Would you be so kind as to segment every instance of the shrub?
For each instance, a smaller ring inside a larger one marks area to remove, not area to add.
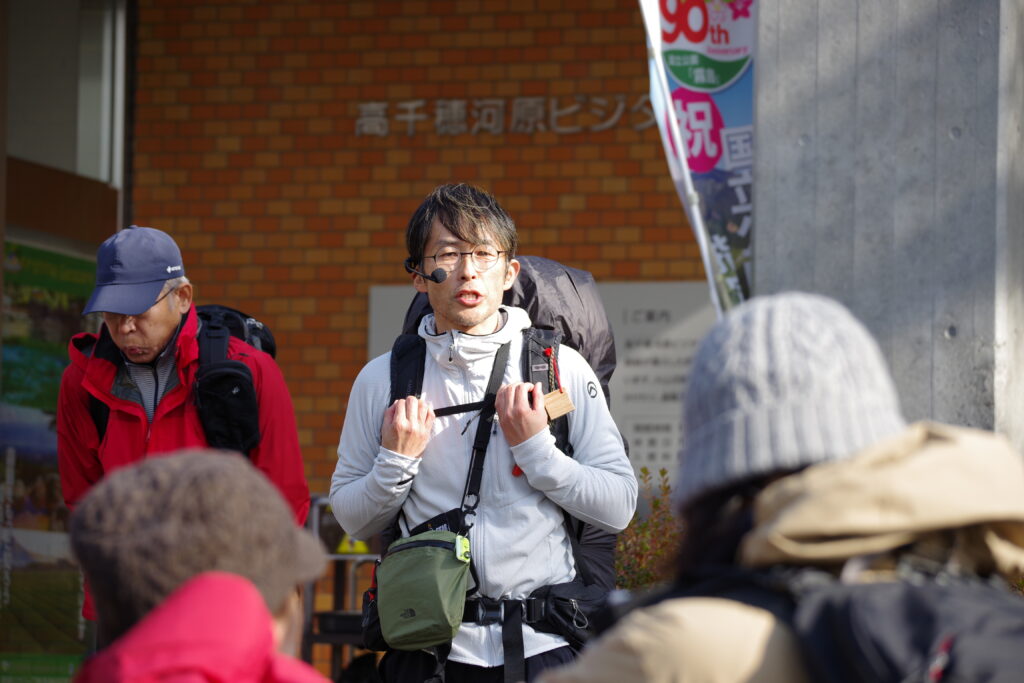
[[[667,469],[659,469],[657,486],[653,486],[651,472],[644,466],[640,471],[639,483],[640,503],[636,514],[630,524],[618,537],[616,560],[616,582],[619,589],[638,589],[669,581],[673,578],[675,561],[681,536],[681,523],[672,510]]]

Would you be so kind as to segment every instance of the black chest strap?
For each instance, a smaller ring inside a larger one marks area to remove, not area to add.
[[[462,499],[461,508],[454,509],[436,516],[411,529],[410,535],[437,528],[447,528],[466,535],[473,522],[468,518],[474,516],[480,501],[480,490],[486,452],[492,431],[496,394],[502,383],[510,352],[510,343],[504,343],[497,351],[482,401],[455,407],[464,409],[455,412],[467,412],[473,409],[466,406],[480,406],[480,411],[477,417],[478,423],[474,438],[470,462]]]

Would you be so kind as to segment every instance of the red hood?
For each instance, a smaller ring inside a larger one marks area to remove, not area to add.
[[[276,652],[273,641],[271,616],[260,594],[249,581],[236,575],[219,572],[209,572],[198,576],[182,586],[126,634],[88,660],[76,679],[76,683],[203,683],[271,683],[275,682],[306,683],[326,683],[327,679],[302,662]]]

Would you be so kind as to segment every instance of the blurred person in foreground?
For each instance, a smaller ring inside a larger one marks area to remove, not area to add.
[[[681,591],[741,569],[818,567],[849,582],[891,581],[904,552],[972,574],[1011,577],[1024,572],[1024,471],[1021,460],[1003,439],[991,433],[924,422],[907,426],[902,418],[894,385],[874,338],[845,308],[830,299],[810,294],[790,293],[753,299],[724,317],[700,343],[684,401],[684,442],[674,496],[685,524],[675,590]],[[796,633],[771,610],[697,590],[696,595],[669,597],[630,612],[566,668],[544,673],[542,683],[664,682],[811,681]]]
[[[327,679],[296,658],[302,635],[303,612],[299,587],[323,574],[327,558],[320,542],[295,524],[292,511],[273,484],[241,456],[225,451],[194,450],[146,460],[111,473],[90,490],[73,512],[70,532],[72,549],[93,591],[100,628],[111,644],[86,661],[76,680],[81,683],[144,681],[205,681],[322,683]]]

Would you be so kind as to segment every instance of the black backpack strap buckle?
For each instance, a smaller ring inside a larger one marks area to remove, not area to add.
[[[497,623],[501,623],[504,617],[505,608],[504,604],[506,601],[493,599],[481,596],[480,598],[467,599],[464,610],[463,620],[481,625],[488,625]]]
[[[530,597],[523,600],[513,599],[503,599],[497,600],[481,596],[481,597],[467,599],[465,604],[463,621],[484,625],[503,622],[507,609],[517,609],[522,612],[524,624],[534,624],[540,622],[545,618],[546,611],[544,598]]]
[[[466,599],[464,611],[463,621],[484,625],[499,623],[504,621],[506,613],[510,610],[519,610],[522,614],[524,623],[531,624],[542,621],[545,614],[545,602],[543,598],[531,597],[523,600],[510,598],[494,599],[481,596],[479,597]]]

